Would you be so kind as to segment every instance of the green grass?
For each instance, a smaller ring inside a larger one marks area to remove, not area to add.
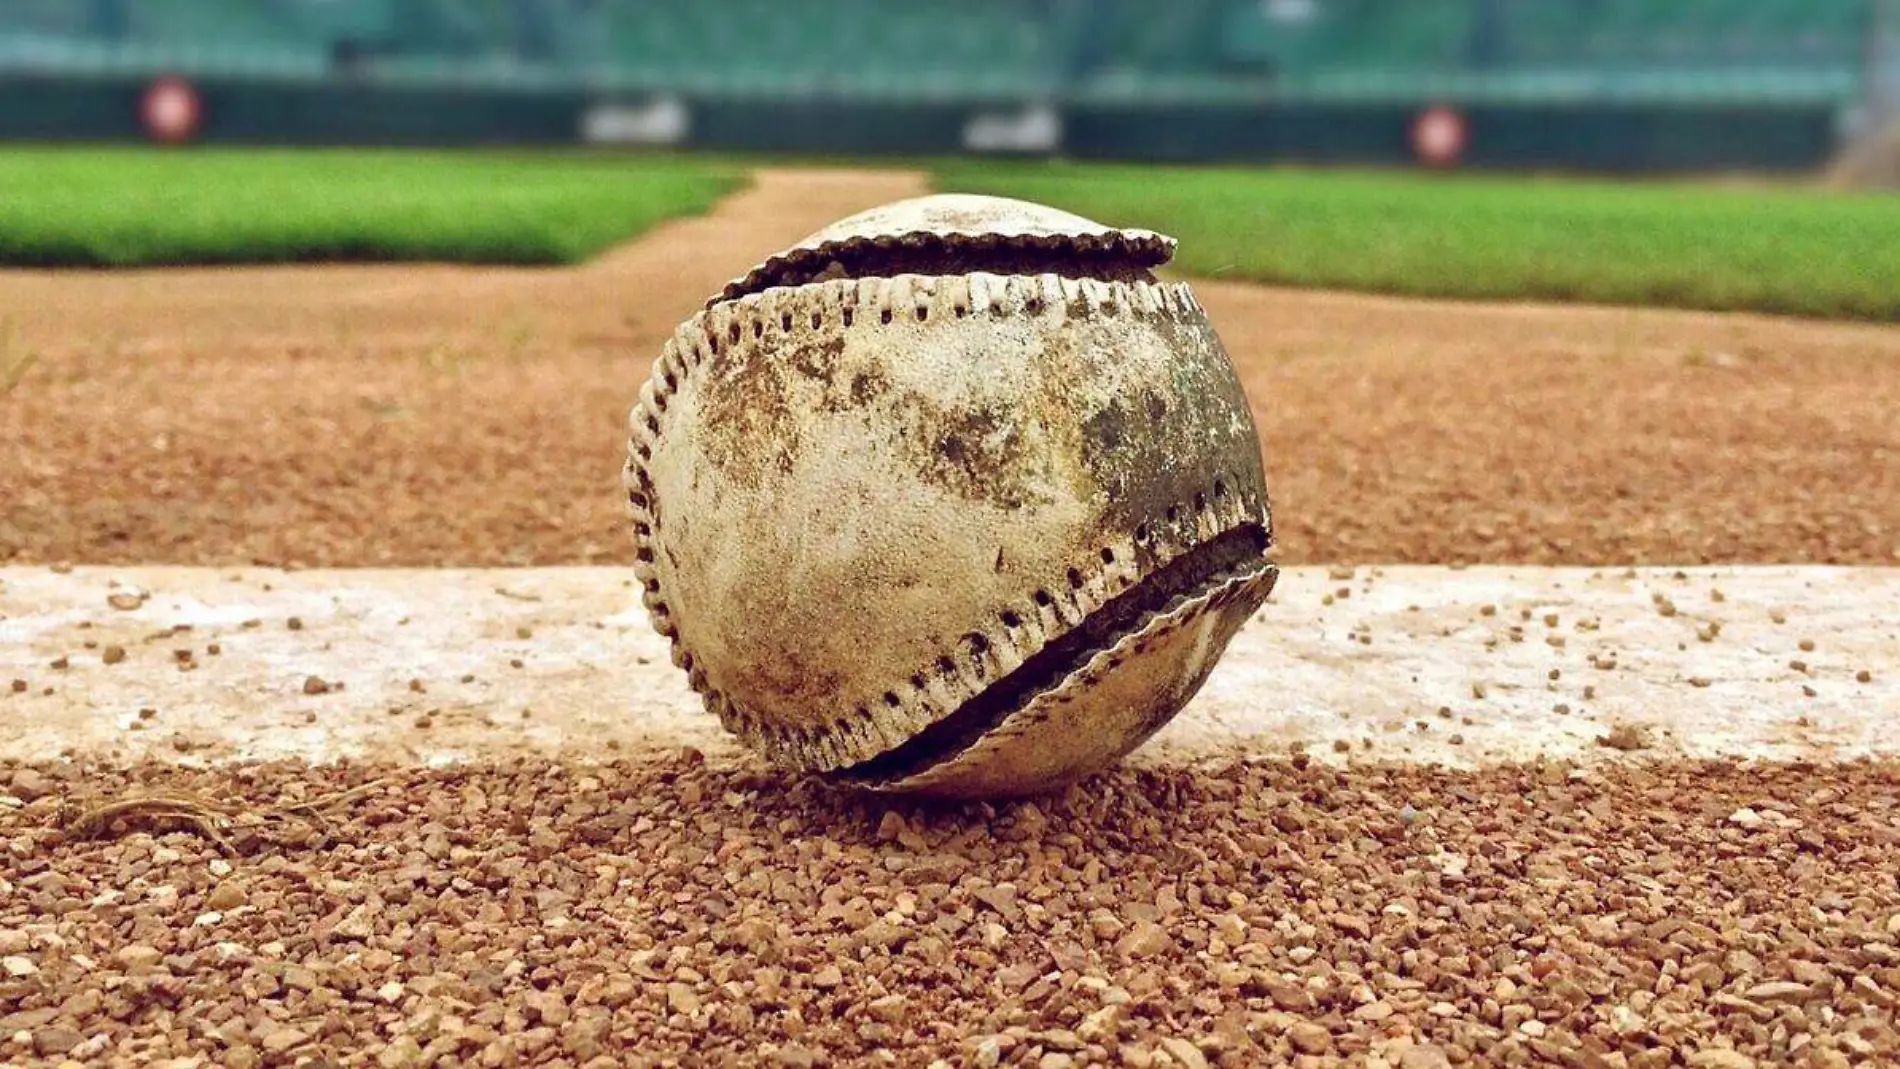
[[[355,151],[0,148],[0,265],[111,267],[304,261],[437,261],[536,265],[577,262],[668,218],[702,211],[744,181],[745,170],[727,163],[643,156]]]
[[[1452,298],[1569,300],[1895,321],[1900,318],[1900,201],[1891,196],[1554,179],[1336,172],[951,163],[936,168],[938,189],[1013,196],[1048,203],[1106,222],[1157,229],[1181,239],[1176,264],[1191,274],[1285,284]]]

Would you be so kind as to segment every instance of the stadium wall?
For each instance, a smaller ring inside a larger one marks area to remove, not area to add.
[[[578,89],[271,81],[206,77],[193,82],[198,108],[188,140],[210,144],[483,146],[603,143],[717,151],[914,156],[986,152],[1088,159],[1193,162],[1319,162],[1386,166],[1420,162],[1414,132],[1423,107],[1403,102],[1274,101],[1241,103],[1077,102],[1039,107],[1010,103],[719,96],[608,97]],[[1801,170],[1821,166],[1836,149],[1838,120],[1835,107],[1816,103],[1530,103],[1474,103],[1458,107],[1464,136],[1458,162],[1489,167],[1619,172],[1674,172],[1716,169]],[[151,78],[0,74],[0,141],[135,141],[150,137],[142,107]]]

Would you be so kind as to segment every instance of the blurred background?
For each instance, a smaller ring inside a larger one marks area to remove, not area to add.
[[[1900,102],[1900,0],[926,0],[225,0],[3,0],[0,20],[0,139],[365,145],[604,144],[824,155],[1001,154],[1111,160],[1305,162],[1657,172],[1847,168],[1866,181],[1892,180]]]

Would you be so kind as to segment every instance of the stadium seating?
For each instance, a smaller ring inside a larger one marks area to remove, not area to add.
[[[1045,24],[1030,15],[1030,6],[1010,0],[972,0],[958,4],[917,4],[895,19],[885,0],[833,0],[822,8],[773,0],[625,0],[607,4],[610,48],[608,63],[634,77],[706,87],[728,86],[742,90],[863,88],[889,92],[937,85],[959,90],[1023,90],[1035,86],[1047,65]]]
[[[1809,86],[1822,93],[1853,93],[1867,0],[1220,0],[909,0],[518,0],[7,0],[0,4],[0,62],[112,67],[179,66],[200,71],[322,74],[340,51],[369,55],[388,72],[502,80],[588,79],[591,83],[723,93],[826,93],[1018,97],[1057,92],[1111,94],[1425,92],[1449,84],[1505,96],[1595,87],[1722,91]]]

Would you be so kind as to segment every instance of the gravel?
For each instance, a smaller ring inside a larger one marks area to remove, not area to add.
[[[1664,1066],[1867,1065],[1900,1059],[1900,765],[1642,765],[1579,771],[1552,763],[1466,772],[1391,766],[1337,769],[1292,758],[1187,770],[1116,771],[1039,803],[951,808],[889,803],[689,751],[589,766],[528,760],[437,770],[375,766],[0,766],[0,783],[45,782],[42,797],[1,806],[0,1059],[27,1064],[292,1064],[370,1065],[863,1064],[1240,1066],[1292,1060],[1294,1064]],[[187,827],[170,807],[194,798],[204,825]],[[78,818],[107,802],[129,815],[102,823]]]

